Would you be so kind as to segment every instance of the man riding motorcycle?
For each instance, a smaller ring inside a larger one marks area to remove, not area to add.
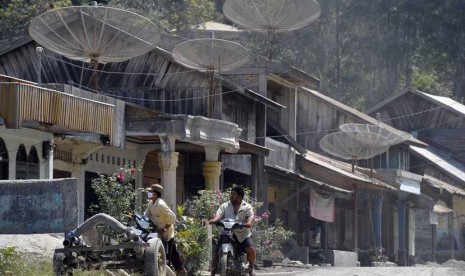
[[[243,223],[243,228],[233,230],[235,242],[238,242],[240,249],[246,252],[249,265],[249,275],[251,276],[255,275],[253,271],[254,265],[255,265],[256,253],[255,247],[251,236],[252,235],[250,230],[254,217],[253,209],[251,205],[243,200],[245,193],[243,188],[239,186],[232,187],[230,198],[230,202],[225,203],[220,206],[214,218],[208,222],[209,224],[213,224],[222,219],[234,219],[239,222]],[[216,274],[218,259],[218,255],[214,253],[212,263],[212,269],[211,274],[212,276]]]

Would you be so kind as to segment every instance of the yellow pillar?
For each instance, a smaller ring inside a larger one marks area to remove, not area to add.
[[[207,190],[219,190],[220,177],[221,173],[221,168],[222,162],[212,161],[205,161],[207,162],[203,162],[203,175],[205,179],[206,189]]]

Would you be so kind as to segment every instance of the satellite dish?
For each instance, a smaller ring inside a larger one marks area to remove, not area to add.
[[[138,14],[120,9],[98,6],[72,6],[52,10],[44,13],[34,18],[29,27],[29,35],[37,42],[49,50],[73,60],[77,60],[89,63],[97,70],[98,63],[120,62],[143,54],[153,49],[160,38],[160,30],[153,22]],[[94,71],[94,85],[96,76]]]
[[[225,40],[210,38],[201,38],[186,41],[179,44],[174,48],[172,53],[174,60],[186,67],[204,72],[206,72],[209,80],[208,117],[213,118],[215,113],[214,110],[216,105],[218,105],[220,101],[214,94],[214,89],[213,85],[214,81],[214,73],[225,72],[238,67],[246,63],[249,58],[249,52],[245,47],[237,43]]]
[[[226,17],[234,23],[243,27],[249,30],[261,32],[285,32],[299,29],[308,25],[315,21],[320,16],[321,10],[320,5],[314,0],[227,0],[223,7],[223,12]]]
[[[371,158],[384,152],[388,149],[390,145],[388,140],[384,137],[375,133],[356,131],[358,132],[349,132],[341,131],[326,135],[320,140],[319,145],[325,152],[343,159],[352,161],[352,171],[354,171],[354,164],[356,160],[367,159]]]
[[[189,68],[198,70],[202,72],[225,72],[238,67],[246,63],[249,58],[249,52],[245,47],[237,43],[225,40],[210,38],[203,38],[199,39],[194,39],[183,42],[177,45],[173,50],[172,54],[174,59],[179,63]]]
[[[380,127],[375,125],[367,124],[348,123],[346,124],[340,125],[340,130],[346,132],[364,132],[375,133],[384,137],[388,141],[391,146],[410,140],[413,136],[411,134],[403,132],[401,133],[395,133],[385,128]]]

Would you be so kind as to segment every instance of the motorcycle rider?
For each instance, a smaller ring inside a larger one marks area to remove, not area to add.
[[[166,203],[161,197],[164,188],[158,184],[152,184],[151,187],[146,189],[150,201],[144,214],[146,216],[156,223],[158,233],[162,239],[167,242],[169,260],[174,266],[177,275],[183,275],[186,273],[181,256],[177,250],[174,235],[174,225],[176,221],[176,216]]]
[[[255,265],[256,253],[255,247],[250,235],[252,235],[250,230],[254,217],[253,209],[251,205],[243,200],[245,192],[241,186],[236,186],[231,189],[230,201],[221,205],[217,211],[215,217],[209,221],[209,224],[213,224],[222,219],[234,219],[239,222],[243,223],[243,229],[233,229],[234,239],[239,244],[239,248],[246,252],[249,265],[249,275],[251,276],[255,275],[253,271],[254,265]],[[215,275],[216,273],[218,258],[218,254],[213,254],[211,275]]]

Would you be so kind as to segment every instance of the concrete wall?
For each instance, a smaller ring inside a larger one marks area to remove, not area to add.
[[[77,188],[77,179],[73,178],[68,179],[46,180],[8,180],[0,181],[0,234],[20,234],[43,233],[56,233],[69,231],[77,227],[77,203],[78,199]]]
[[[58,160],[55,161],[54,168],[55,169],[71,172],[72,177],[78,178],[77,190],[79,199],[77,203],[79,223],[84,222],[85,208],[85,172],[87,171],[109,175],[114,173],[124,166],[123,161],[127,162],[130,161],[132,165],[135,162],[137,168],[142,168],[147,154],[152,151],[159,151],[158,147],[145,146],[141,146],[134,143],[127,142],[124,149],[122,149],[111,147],[105,147],[89,153],[85,158],[87,159],[87,164],[71,164]],[[136,187],[138,188],[142,186],[142,173],[138,172],[136,175]]]
[[[48,179],[52,178],[51,169],[53,166],[53,159],[44,159],[42,155],[42,142],[47,141],[53,141],[53,133],[46,132],[27,128],[17,129],[6,129],[5,126],[0,126],[0,136],[4,141],[8,150],[9,170],[8,179],[16,179],[16,157],[20,143],[24,145],[28,155],[32,146],[36,148],[39,158],[40,170],[39,174],[41,179]]]

